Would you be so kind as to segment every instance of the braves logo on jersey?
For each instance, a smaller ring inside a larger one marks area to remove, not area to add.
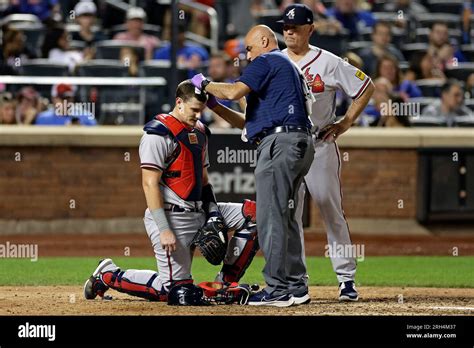
[[[315,75],[310,73],[311,66],[304,70],[304,75],[312,92],[315,93],[320,93],[324,92],[325,88],[325,84],[320,75],[321,74],[316,74],[316,77]]]

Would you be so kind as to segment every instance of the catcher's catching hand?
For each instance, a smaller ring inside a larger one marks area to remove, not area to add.
[[[226,255],[227,247],[227,235],[228,229],[223,220],[222,216],[219,214],[212,214],[202,228],[198,230],[198,231],[191,242],[191,246],[197,246],[202,254],[210,264],[214,265],[220,265]]]

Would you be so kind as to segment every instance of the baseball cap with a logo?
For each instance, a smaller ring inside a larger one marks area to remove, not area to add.
[[[293,25],[299,25],[312,24],[314,20],[313,12],[311,10],[307,5],[301,4],[294,4],[289,6],[285,9],[284,14],[282,20],[276,22]]]

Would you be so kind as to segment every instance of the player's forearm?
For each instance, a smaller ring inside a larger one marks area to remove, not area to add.
[[[223,83],[211,82],[206,86],[205,90],[209,93],[220,99],[233,100],[237,100],[244,96],[243,91],[240,90],[237,84],[233,83]]]
[[[239,128],[239,129],[243,129],[245,124],[245,115],[242,113],[235,111],[220,104],[219,104],[212,109],[215,113],[226,121],[233,126]]]
[[[160,232],[171,231],[168,221],[165,214],[163,201],[161,192],[158,185],[150,183],[144,183],[143,186],[148,207],[151,215],[157,227]]]
[[[150,211],[157,209],[163,208],[164,206],[161,192],[158,184],[154,183],[147,182],[143,182],[143,188],[146,200],[147,206],[148,207]]]
[[[374,85],[371,81],[359,98],[353,100],[346,113],[344,117],[344,121],[351,125],[356,121],[358,117],[366,107],[369,102],[372,95],[375,89]]]

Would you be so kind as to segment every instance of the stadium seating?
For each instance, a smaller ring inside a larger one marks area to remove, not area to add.
[[[474,99],[466,99],[464,102],[466,107],[467,106],[469,108],[474,112]]]
[[[96,59],[85,62],[77,66],[77,76],[103,77],[126,77],[129,75],[128,71],[128,67],[124,65],[124,63],[119,60]]]
[[[41,24],[41,23],[40,19],[36,16],[32,14],[12,14],[3,18],[0,22],[2,26],[6,24],[10,25],[14,23],[32,23]]]
[[[310,44],[317,46],[321,48],[329,51],[336,55],[340,56],[344,54],[347,50],[348,46],[348,34],[344,33],[333,35],[321,34],[314,32],[310,39]]]
[[[474,125],[474,116],[457,116],[459,117],[455,117],[454,120],[455,124],[459,127],[473,127]]]
[[[466,81],[467,77],[471,74],[474,73],[474,63],[468,62],[470,63],[458,63],[457,66],[453,66],[447,67],[445,73],[448,78],[453,78],[457,79],[461,81]]]
[[[398,13],[394,12],[372,12],[372,14],[376,21],[390,22],[393,26],[394,25],[400,20]]]
[[[441,118],[439,117],[421,116],[419,117],[412,117],[410,118],[410,122],[413,127],[446,127],[447,123]]]
[[[428,49],[428,44],[426,43],[409,43],[411,44],[406,44],[401,47],[402,52],[406,60],[409,61],[411,60],[413,54],[420,52],[426,52]]]
[[[67,23],[65,27],[66,31],[71,34],[76,33],[77,33],[80,31],[80,27],[78,24],[74,23]],[[101,26],[97,25],[94,25],[92,28],[92,32],[102,31],[102,30]]]
[[[375,12],[383,12],[385,4],[387,3],[386,0],[375,0],[373,3],[372,11]]]
[[[428,43],[429,41],[430,28],[417,28],[416,31],[416,42],[423,43]],[[449,29],[448,32],[449,32],[449,36],[452,42],[454,40],[456,45],[461,43],[462,33],[462,31],[458,29]]]
[[[429,97],[421,97],[419,98],[411,98],[407,101],[410,103],[415,104],[415,103],[420,105],[420,113],[422,113],[424,109],[428,106],[433,104],[439,101],[439,98]]]
[[[372,46],[372,42],[370,41],[352,41],[348,43],[347,49],[357,54],[359,54],[361,50]]]
[[[469,44],[467,45],[463,45],[461,46],[461,50],[464,55],[468,61],[473,62],[474,62],[474,44]]]
[[[28,49],[32,52],[39,58],[41,54],[40,48],[44,38],[45,34],[45,28],[41,22],[14,22],[8,25],[16,29],[21,30],[25,36],[25,42]]]
[[[455,29],[461,29],[461,25],[460,16],[452,14],[444,13],[425,13],[417,15],[415,18],[418,27],[430,28],[433,23],[439,22],[443,22],[447,24],[448,28]]]
[[[463,8],[463,0],[428,0],[427,3],[428,8],[430,12],[439,13],[446,13],[458,15],[460,14]]]
[[[444,83],[444,80],[440,79],[426,79],[421,80],[417,80],[416,83],[417,85],[420,89],[421,90],[424,97],[438,97],[438,99],[441,95],[441,88]]]
[[[82,50],[86,47],[86,43],[83,41],[72,40],[69,45],[72,50]]]
[[[140,45],[130,41],[114,40],[104,40],[96,43],[96,59],[120,59],[120,53],[121,49],[125,47],[134,49],[137,53],[140,61],[144,59],[145,51],[144,47]]]
[[[146,87],[146,115],[154,115],[159,112],[169,112],[171,107],[169,104],[171,96],[169,89],[165,87]],[[140,63],[139,72],[139,77],[163,77],[167,82],[170,81],[171,75],[171,65],[170,61],[158,60],[154,60],[150,61],[145,61]],[[178,72],[177,81],[181,81],[188,78],[188,74],[187,70],[178,67]]]
[[[398,47],[403,44],[408,42],[408,37],[406,31],[406,30],[400,28],[394,27],[392,27],[392,39],[391,43],[396,46]],[[372,40],[372,36],[373,28],[369,27],[368,27],[361,29],[359,32],[361,39],[361,41],[370,41]]]
[[[30,76],[68,76],[69,74],[68,65],[64,64],[53,63],[47,59],[32,59],[34,60],[29,60],[21,65],[20,70],[21,75]]]

